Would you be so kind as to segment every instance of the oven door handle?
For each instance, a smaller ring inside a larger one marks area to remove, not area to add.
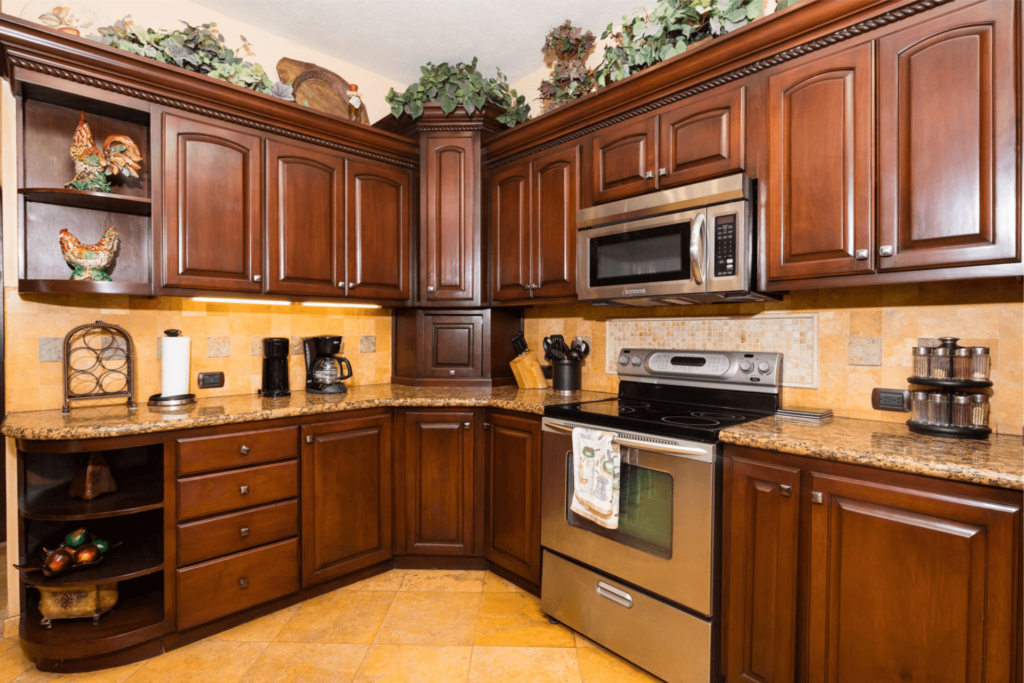
[[[697,214],[691,231],[689,253],[691,265],[691,271],[694,282],[699,285],[705,283],[706,243],[706,215],[702,212]]]
[[[596,586],[596,590],[597,594],[628,609],[633,607],[633,600],[631,595],[610,585],[603,581],[597,581]]]
[[[616,433],[612,443],[631,448],[668,455],[687,457],[708,462],[713,460],[714,447],[710,444],[706,447],[691,447],[673,444],[654,443],[639,439],[632,439],[627,436]],[[542,428],[571,435],[574,428],[554,422],[545,422]]]

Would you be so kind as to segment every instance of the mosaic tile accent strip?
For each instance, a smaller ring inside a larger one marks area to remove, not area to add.
[[[757,352],[781,352],[784,358],[783,387],[817,388],[819,379],[818,366],[818,313],[776,314],[689,318],[624,319],[606,321],[606,374],[616,374],[618,350],[631,347],[640,348],[702,350],[739,350]]]

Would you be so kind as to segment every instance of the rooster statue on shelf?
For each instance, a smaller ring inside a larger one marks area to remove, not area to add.
[[[70,150],[70,154],[74,162],[76,174],[75,178],[64,186],[69,189],[95,191],[110,193],[112,191],[110,182],[107,177],[120,174],[125,177],[138,178],[139,163],[144,159],[137,145],[130,137],[123,135],[110,135],[105,139],[102,151],[95,145],[91,130],[82,111],[81,119],[75,132]]]
[[[105,271],[113,261],[119,240],[115,226],[111,226],[104,233],[99,242],[91,245],[84,245],[66,229],[60,230],[59,241],[64,258],[73,269],[71,280],[86,280],[108,282],[112,279]]]

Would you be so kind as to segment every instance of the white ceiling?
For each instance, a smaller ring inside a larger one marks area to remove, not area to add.
[[[485,76],[492,76],[496,66],[513,82],[545,66],[540,50],[546,34],[554,26],[568,19],[599,36],[609,23],[618,21],[643,5],[642,0],[389,0],[385,2],[362,0],[197,0],[197,3],[268,32],[405,84],[419,79],[421,63],[469,61],[479,56],[479,67]]]

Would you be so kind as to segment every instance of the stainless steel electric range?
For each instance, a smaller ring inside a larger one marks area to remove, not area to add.
[[[721,479],[718,431],[777,412],[782,359],[779,353],[623,349],[618,356],[619,393],[617,398],[546,407],[543,422],[542,491],[542,607],[545,613],[669,682],[686,683],[718,681]],[[618,527],[610,530],[571,511],[575,477],[572,436],[575,428],[594,428],[612,432],[621,452]]]

